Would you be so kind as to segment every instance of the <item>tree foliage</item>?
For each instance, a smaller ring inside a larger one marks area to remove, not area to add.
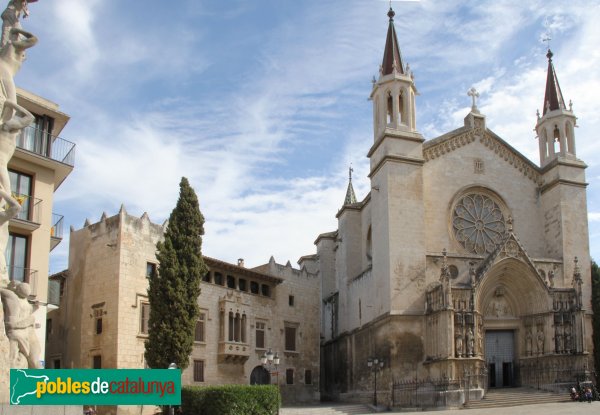
[[[157,244],[158,273],[150,278],[148,292],[150,311],[148,324],[149,336],[145,344],[145,355],[148,365],[153,368],[167,368],[170,363],[176,363],[182,370],[188,366],[194,339],[194,332],[199,312],[197,301],[200,291],[200,282],[207,269],[202,257],[201,249],[204,219],[200,211],[197,197],[185,176],[180,183],[180,192],[177,204],[170,216],[164,236],[164,241]]]
[[[595,369],[597,381],[600,382],[600,270],[598,265],[593,260],[591,266],[592,290],[592,300],[593,322],[593,334],[594,356]]]

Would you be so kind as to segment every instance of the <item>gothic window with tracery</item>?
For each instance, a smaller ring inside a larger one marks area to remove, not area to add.
[[[491,253],[501,241],[506,231],[505,220],[502,211],[496,202],[486,195],[472,193],[474,194],[468,194],[460,198],[453,211],[453,229],[457,240],[462,244],[464,248],[473,253],[480,254]]]

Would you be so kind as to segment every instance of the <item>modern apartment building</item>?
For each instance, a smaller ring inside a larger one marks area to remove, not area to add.
[[[53,200],[54,194],[74,168],[75,144],[58,137],[69,120],[69,116],[61,111],[57,104],[25,90],[17,89],[17,103],[30,111],[35,117],[35,121],[21,132],[17,138],[17,147],[8,167],[13,195],[21,202],[22,208],[17,217],[13,218],[9,224],[9,238],[5,254],[9,276],[11,280],[27,282],[31,285],[31,299],[37,301],[39,307],[34,314],[38,336],[43,350],[45,345],[46,331],[52,328],[46,326],[46,315],[49,303],[56,305],[58,290],[48,288],[49,254],[62,240],[63,230],[63,216],[53,210]]]

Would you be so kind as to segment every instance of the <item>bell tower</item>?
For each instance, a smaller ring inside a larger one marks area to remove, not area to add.
[[[423,137],[417,132],[415,98],[417,93],[412,72],[403,61],[394,24],[394,11],[390,8],[388,14],[389,22],[383,58],[378,79],[374,79],[370,98],[373,102],[374,143],[369,151],[371,188],[371,224],[372,272],[377,281],[374,295],[378,298],[376,313],[416,313],[422,311],[421,294],[412,289],[417,285],[410,283],[421,278],[420,272],[425,269],[425,253],[423,183]],[[399,285],[411,285],[411,289],[401,290],[393,289]]]
[[[540,196],[545,244],[545,256],[561,259],[563,264],[563,276],[573,275],[575,271],[573,258],[578,257],[582,266],[581,275],[589,275],[590,270],[589,243],[589,234],[587,212],[586,180],[585,175],[586,164],[576,156],[574,128],[577,120],[572,110],[572,103],[566,106],[552,60],[553,53],[548,49],[548,70],[542,115],[538,115],[535,129],[538,135],[542,178],[540,186]],[[590,309],[591,303],[589,285],[582,300],[583,309]],[[589,278],[583,284],[589,284]]]
[[[535,128],[539,139],[540,165],[543,168],[550,163],[558,158],[567,159],[576,159],[574,128],[576,124],[576,118],[572,110],[572,104],[567,108],[561,91],[552,60],[553,54],[549,48],[547,55],[548,61],[548,68],[546,85],[542,116],[538,113],[537,123]]]
[[[383,59],[378,80],[373,79],[373,89],[370,97],[373,102],[374,126],[375,142],[388,130],[411,132],[416,132],[415,96],[417,92],[414,83],[414,79],[409,67],[404,65],[398,44],[394,23],[395,12],[390,8],[388,13],[389,23]]]

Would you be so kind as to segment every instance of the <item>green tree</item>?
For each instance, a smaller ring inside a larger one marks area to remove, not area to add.
[[[600,382],[600,270],[598,265],[593,260],[591,266],[592,290],[592,300],[593,322],[593,335],[594,357],[596,376],[597,382]]]
[[[200,282],[207,269],[202,257],[201,249],[204,219],[200,211],[197,196],[184,176],[180,183],[180,192],[177,204],[170,216],[167,228],[164,235],[164,241],[157,244],[157,257],[159,264],[157,273],[150,278],[148,293],[150,306],[149,323],[149,337],[145,344],[145,355],[148,365],[153,368],[167,368],[170,363],[176,363],[182,370],[188,366],[193,345],[194,331],[199,312],[197,301],[200,291]]]

